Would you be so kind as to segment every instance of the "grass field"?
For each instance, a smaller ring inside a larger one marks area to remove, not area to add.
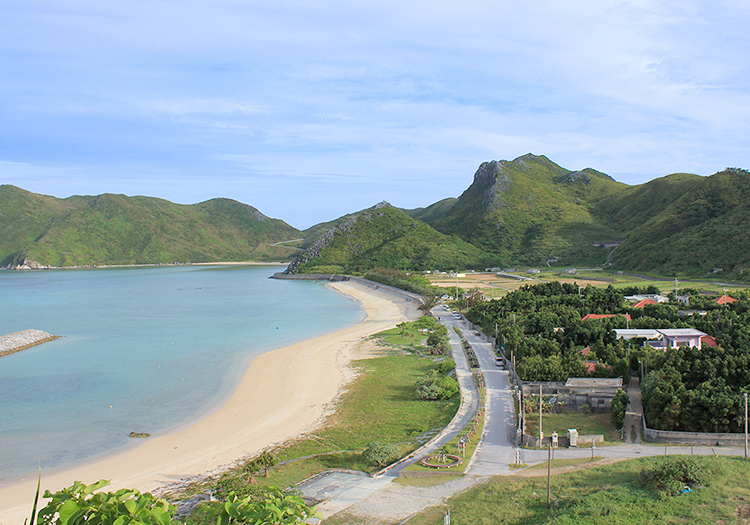
[[[578,430],[579,435],[596,434],[603,434],[605,437],[605,441],[620,441],[620,435],[613,426],[611,422],[611,417],[609,413],[597,414],[571,413],[562,413],[558,414],[548,413],[544,413],[542,419],[542,428],[545,436],[550,436],[554,430],[561,436],[567,435],[568,429],[574,428]],[[526,434],[534,436],[538,435],[538,413],[526,414]]]
[[[575,525],[706,524],[746,524],[750,516],[750,487],[747,482],[750,476],[750,463],[739,458],[713,457],[695,458],[702,466],[712,471],[708,486],[694,487],[693,492],[676,496],[661,496],[656,490],[645,483],[643,474],[665,458],[645,458],[552,476],[552,504],[549,510],[546,505],[546,477],[499,477],[448,500],[446,505],[428,509],[408,521],[408,525],[435,525],[443,523],[444,512],[450,509],[451,523],[465,525],[530,525],[537,524],[560,525]]]

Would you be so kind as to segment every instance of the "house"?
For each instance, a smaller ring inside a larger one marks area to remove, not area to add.
[[[649,299],[657,303],[669,302],[668,298],[661,295],[653,294],[638,294],[640,295],[625,296],[625,299],[632,303],[637,303],[645,299]]]
[[[527,274],[537,274],[541,273],[539,269],[533,268],[531,268],[526,271]]]
[[[738,300],[734,298],[726,294],[725,294],[715,300],[716,304],[724,305],[734,303]]]
[[[623,382],[622,378],[587,378],[569,378],[565,383],[559,382],[522,382],[521,387],[522,394],[525,398],[529,396],[538,396],[542,386],[544,396],[552,395],[560,402],[572,409],[580,408],[586,405],[595,412],[609,411],[611,401],[618,389],[622,388]]]
[[[615,329],[616,335],[618,339],[622,339],[627,340],[635,338],[642,338],[650,340],[658,339],[662,337],[658,330],[652,329]]]
[[[593,373],[596,370],[596,366],[599,365],[607,369],[611,370],[612,368],[610,365],[604,364],[594,360],[588,360],[583,363],[583,364],[589,374]]]
[[[629,314],[588,314],[582,318],[582,321],[592,320],[596,320],[606,318],[610,318],[615,317],[619,315],[624,315],[629,322],[631,318]]]
[[[714,338],[696,329],[688,328],[686,329],[615,329],[617,338],[627,340],[635,338],[645,338],[644,346],[648,345],[654,348],[660,348],[665,350],[668,348],[675,348],[686,346],[701,348],[704,342],[709,346],[711,341],[715,342]]]
[[[579,351],[583,356],[587,356],[591,353],[592,349],[590,345],[586,347]]]
[[[714,337],[706,335],[701,338],[701,342],[703,346],[714,348],[719,347],[719,345]]]
[[[632,305],[632,308],[645,308],[646,305],[654,305],[658,303],[649,298],[645,298],[640,301]]]
[[[682,329],[661,329],[657,330],[663,337],[646,343],[654,348],[678,348],[684,346],[701,348],[701,339],[708,335],[698,330],[690,328]]]

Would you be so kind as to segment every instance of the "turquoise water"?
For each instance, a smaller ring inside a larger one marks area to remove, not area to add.
[[[0,358],[0,480],[12,480],[41,468],[47,471],[91,460],[135,444],[128,434],[134,431],[160,435],[191,421],[215,407],[231,393],[254,355],[354,324],[362,314],[356,303],[316,282],[267,279],[279,267],[171,267],[23,272],[0,271],[0,335],[33,328],[65,337]]]

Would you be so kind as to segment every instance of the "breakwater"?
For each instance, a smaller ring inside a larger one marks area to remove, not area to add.
[[[26,349],[30,347],[44,343],[58,338],[59,336],[53,335],[40,330],[30,329],[0,336],[0,357]]]

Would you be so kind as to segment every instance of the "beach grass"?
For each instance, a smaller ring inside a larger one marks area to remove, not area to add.
[[[750,489],[746,482],[750,473],[750,463],[739,458],[717,457],[701,457],[696,460],[713,471],[708,486],[695,486],[692,492],[675,496],[662,496],[644,483],[643,471],[664,458],[642,458],[552,476],[551,509],[546,506],[546,476],[534,477],[522,477],[510,476],[498,477],[451,498],[444,505],[427,509],[408,521],[409,525],[432,525],[442,522],[445,512],[450,510],[451,522],[464,525],[495,524],[525,525],[540,524],[562,525],[613,524],[625,525],[667,523],[716,524],[746,523],[750,514]]]
[[[415,395],[415,382],[433,367],[433,360],[413,355],[391,355],[354,362],[360,374],[351,385],[327,426],[305,440],[280,450],[277,455],[280,461],[336,451],[355,451],[299,460],[273,469],[269,478],[261,480],[265,485],[287,486],[317,472],[330,468],[343,468],[368,472],[377,470],[363,459],[360,453],[370,441],[397,444],[403,456],[419,447],[419,438],[433,429],[441,428],[450,421],[458,407],[458,397],[445,401],[418,401]]]
[[[416,381],[434,367],[436,361],[432,358],[404,352],[397,348],[383,349],[385,355],[354,361],[352,365],[358,374],[339,401],[335,411],[325,426],[295,442],[279,448],[273,452],[280,463],[269,471],[268,477],[257,475],[253,479],[261,486],[289,487],[317,473],[331,469],[344,469],[370,472],[378,469],[363,459],[362,451],[368,443],[374,441],[396,444],[403,456],[418,448],[427,437],[445,426],[457,411],[460,400],[458,396],[446,401],[421,401],[416,399]],[[240,479],[249,483],[249,478],[240,465],[223,474],[224,478]],[[185,492],[185,496],[210,488],[217,480],[205,480]]]

